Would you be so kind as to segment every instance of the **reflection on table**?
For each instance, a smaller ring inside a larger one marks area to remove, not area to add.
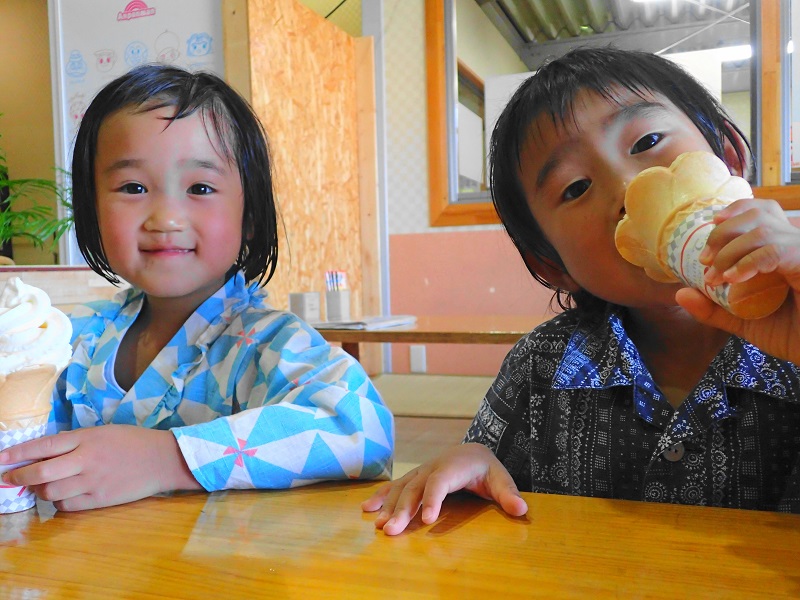
[[[430,596],[454,599],[468,594],[484,597],[579,595],[633,597],[752,596],[766,594],[799,596],[800,516],[758,512],[533,494],[524,494],[531,510],[525,518],[508,518],[492,504],[467,494],[447,499],[441,520],[429,527],[414,520],[409,531],[393,539],[372,528],[374,515],[361,513],[359,505],[379,484],[356,482],[319,485],[280,492],[254,491],[157,497],[122,506],[79,513],[55,513],[47,502],[26,513],[0,517],[0,589],[11,598],[78,597],[243,598],[340,596],[363,597]]]

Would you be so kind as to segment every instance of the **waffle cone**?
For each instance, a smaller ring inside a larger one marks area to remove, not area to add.
[[[52,393],[59,374],[53,364],[26,368],[4,375],[0,375],[0,430],[10,430],[36,426],[47,422],[52,406]]]
[[[663,282],[676,282],[680,280],[666,263],[666,245],[673,231],[688,214],[707,206],[728,204],[740,198],[753,196],[749,184],[739,177],[732,177],[724,163],[709,152],[688,152],[679,156],[669,168],[653,167],[644,170],[629,183],[625,198],[625,215],[618,224],[615,235],[615,243],[620,254],[629,262],[643,268],[652,279]]]

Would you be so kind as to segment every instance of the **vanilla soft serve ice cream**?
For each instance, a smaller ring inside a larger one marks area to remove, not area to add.
[[[72,352],[71,344],[72,326],[67,316],[52,306],[49,296],[42,290],[24,283],[17,277],[9,279],[0,295],[0,450],[44,435],[51,410],[53,389],[60,373],[68,365]],[[35,497],[29,489],[0,483],[0,513],[17,512],[35,506]],[[2,465],[0,472],[17,468],[24,464]]]
[[[41,365],[53,365],[59,373],[71,359],[72,349],[70,344],[72,332],[71,322],[65,314],[52,306],[49,296],[41,289],[25,284],[19,278],[15,277],[8,280],[0,296],[0,374],[5,375],[29,367]]]

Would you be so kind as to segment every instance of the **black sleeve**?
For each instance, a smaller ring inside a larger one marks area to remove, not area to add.
[[[480,405],[479,409],[464,438],[463,443],[473,442],[485,445],[494,453],[509,472],[520,490],[526,491],[531,489],[530,460],[530,370],[531,366],[530,345],[530,336],[525,336],[507,355],[495,380]]]

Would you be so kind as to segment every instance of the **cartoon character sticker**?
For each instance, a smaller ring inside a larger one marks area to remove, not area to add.
[[[73,95],[69,100],[68,109],[68,118],[72,128],[73,133],[76,133],[79,127],[81,121],[88,106],[83,93]]]
[[[111,71],[116,62],[116,52],[112,49],[103,49],[95,52],[96,61],[95,65],[98,72],[107,72]]]
[[[180,41],[177,34],[167,30],[162,33],[156,38],[155,45],[157,56],[157,61],[164,63],[174,63],[180,55],[179,47]]]
[[[72,50],[68,58],[65,69],[66,74],[71,78],[76,79],[81,79],[86,73],[88,69],[87,65],[80,51]]]
[[[197,33],[192,35],[191,35],[187,42],[187,55],[191,57],[204,56],[212,53],[212,37],[207,33]]]
[[[146,46],[143,42],[135,41],[127,45],[125,52],[125,63],[131,67],[137,66],[147,61],[148,57],[148,51]]]

